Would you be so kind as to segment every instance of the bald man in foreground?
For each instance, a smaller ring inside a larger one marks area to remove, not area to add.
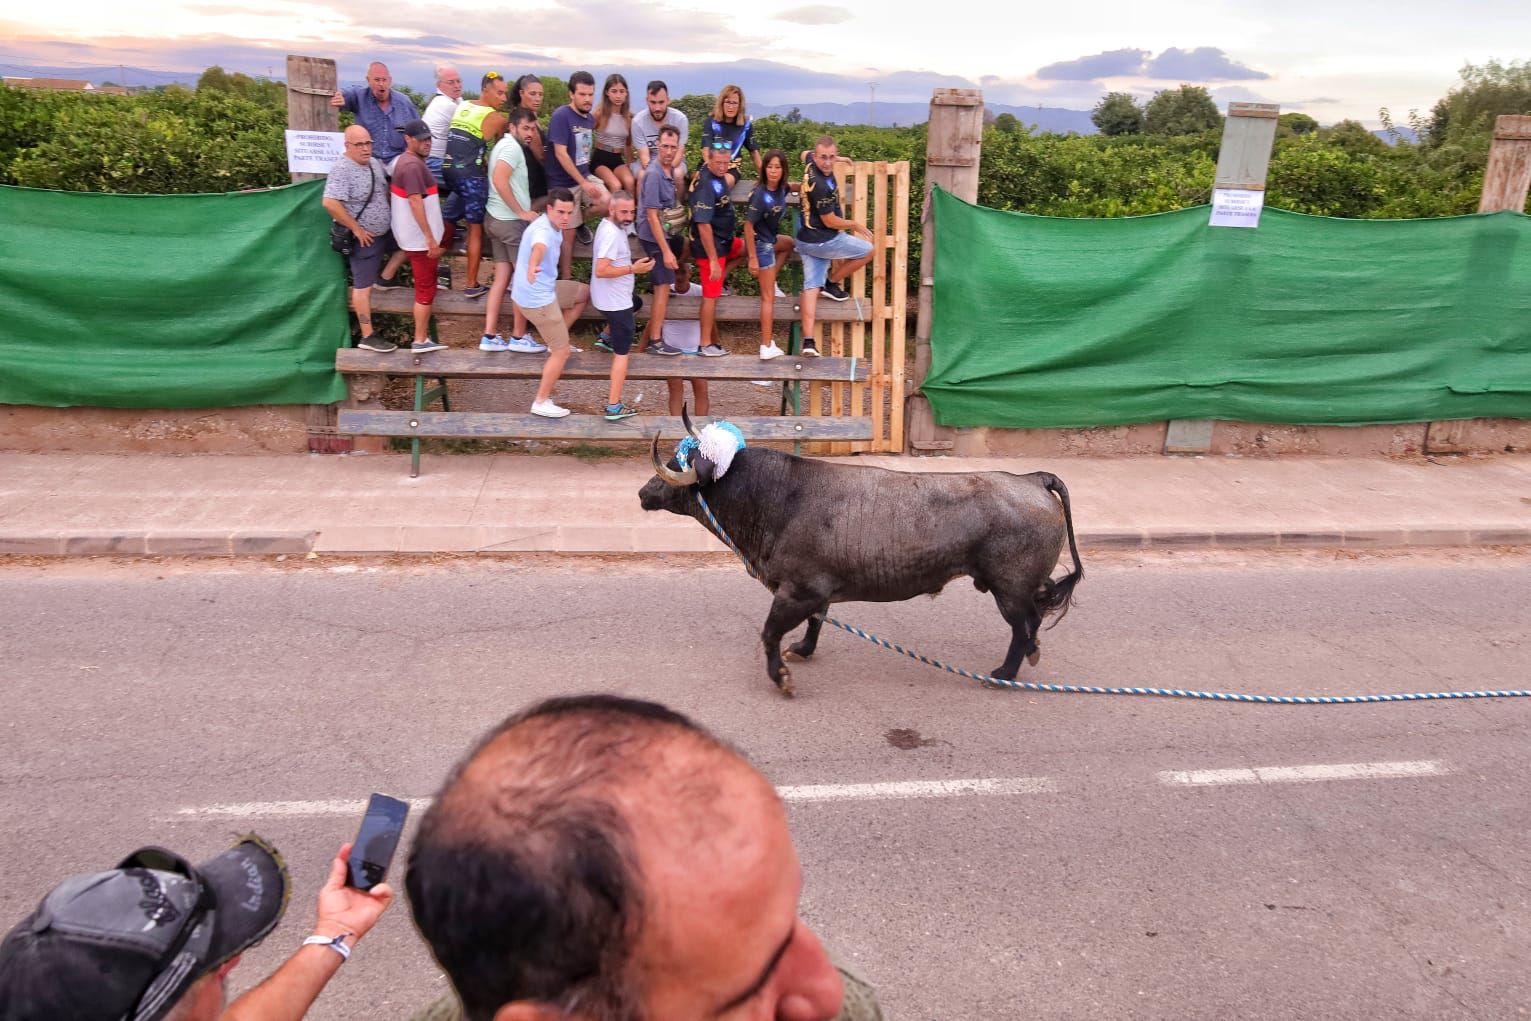
[[[406,881],[415,921],[457,992],[416,1015],[416,1021],[696,1021],[743,1018],[789,1021],[881,1021],[870,986],[837,968],[797,912],[803,879],[782,804],[773,787],[739,754],[683,716],[655,703],[595,695],[548,700],[510,718],[488,734],[450,777],[423,819],[411,853]]]

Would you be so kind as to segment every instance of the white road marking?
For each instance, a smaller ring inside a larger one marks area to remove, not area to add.
[[[777,791],[784,800],[790,802],[804,802],[846,800],[874,800],[991,795],[1010,795],[1044,793],[1054,790],[1054,783],[1048,778],[1022,778],[965,779],[929,781],[908,781],[854,784],[836,784],[780,787]]]
[[[1189,771],[1164,771],[1157,775],[1164,784],[1196,786],[1251,784],[1385,778],[1442,775],[1449,771],[1444,763],[1438,760],[1409,761],[1264,767]]]
[[[804,802],[1010,795],[1044,793],[1055,789],[1049,778],[988,778],[927,781],[904,781],[877,783],[788,786],[779,788],[778,793],[787,802]],[[180,808],[175,818],[211,819],[340,816],[361,816],[367,804],[362,800],[315,800],[232,803]],[[433,799],[408,799],[412,812],[424,811]]]

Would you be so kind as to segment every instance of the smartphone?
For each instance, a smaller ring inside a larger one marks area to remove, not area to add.
[[[349,855],[346,885],[361,890],[369,890],[384,881],[402,833],[409,806],[406,802],[374,792]]]

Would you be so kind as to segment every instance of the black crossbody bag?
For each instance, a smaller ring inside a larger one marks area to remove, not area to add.
[[[330,233],[330,244],[334,251],[345,256],[350,256],[355,252],[356,237],[350,229],[338,221],[332,221]],[[354,219],[358,216],[360,211],[366,209],[375,192],[376,172],[369,162],[369,192],[357,212],[352,212],[346,207]]]

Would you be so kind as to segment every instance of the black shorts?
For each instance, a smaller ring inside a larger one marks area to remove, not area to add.
[[[640,238],[640,244],[646,255],[656,262],[649,274],[651,283],[656,286],[670,285],[675,282],[675,271],[668,269],[663,261],[661,245]],[[679,237],[666,238],[668,246],[675,257],[678,265],[685,260],[684,239]]]
[[[600,310],[608,325],[608,343],[614,354],[620,356],[628,354],[635,337],[635,317],[633,308],[619,311]]]
[[[593,173],[595,168],[605,168],[614,171],[625,165],[625,161],[620,153],[615,153],[597,148],[592,150],[590,165]]]
[[[348,260],[351,272],[353,289],[364,289],[372,287],[376,281],[385,258],[395,250],[390,230],[386,230],[375,236],[372,245],[364,246],[358,241],[354,244],[353,251]]]

